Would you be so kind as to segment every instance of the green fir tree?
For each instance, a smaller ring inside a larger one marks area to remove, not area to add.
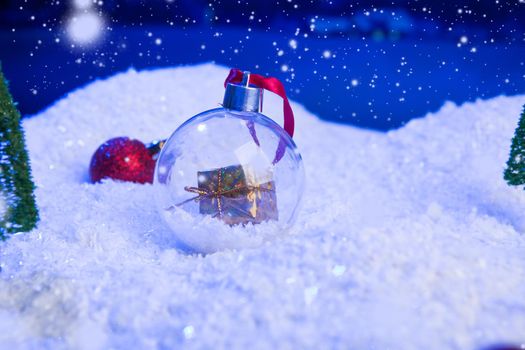
[[[504,178],[508,184],[516,186],[525,184],[525,105],[513,138],[509,158],[507,162],[507,167],[504,173]]]
[[[25,146],[23,133],[20,123],[20,115],[9,92],[8,87],[0,67],[0,240],[5,240],[10,234],[29,231],[35,227],[38,220],[38,214],[34,194],[34,184],[31,179],[29,159]]]

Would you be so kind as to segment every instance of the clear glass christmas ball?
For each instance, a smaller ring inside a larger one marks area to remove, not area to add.
[[[160,213],[172,230],[176,239],[197,252],[209,253],[220,250],[253,247],[277,236],[285,234],[295,220],[303,193],[304,173],[301,157],[292,139],[277,123],[260,113],[240,111],[219,108],[196,115],[180,126],[165,143],[157,161],[154,178],[154,184]]]

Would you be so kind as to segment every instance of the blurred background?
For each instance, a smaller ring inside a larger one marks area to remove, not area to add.
[[[411,119],[436,110],[448,99],[457,103],[501,95],[525,94],[525,0],[457,1],[406,1],[280,0],[276,1],[210,0],[48,0],[0,0],[0,62],[22,114],[28,117],[47,107],[66,93],[96,79],[107,77],[130,68],[141,69],[212,62],[277,77],[285,81],[290,96],[324,119],[379,130],[398,128]]]

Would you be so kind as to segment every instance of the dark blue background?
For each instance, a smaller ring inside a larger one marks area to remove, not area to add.
[[[398,127],[413,118],[438,109],[447,99],[459,103],[503,94],[512,95],[525,93],[525,40],[523,23],[525,4],[518,1],[497,3],[490,1],[456,3],[429,1],[390,2],[384,1],[244,1],[158,1],[106,1],[92,6],[92,10],[106,20],[103,36],[94,45],[73,47],[65,28],[68,19],[75,15],[74,1],[30,1],[20,6],[21,1],[4,1],[0,7],[0,59],[14,96],[23,115],[34,114],[66,93],[95,79],[106,77],[134,66],[138,69],[205,62],[213,62],[278,77],[286,82],[290,96],[324,119],[382,130]],[[295,40],[297,48],[290,46],[290,40]]]

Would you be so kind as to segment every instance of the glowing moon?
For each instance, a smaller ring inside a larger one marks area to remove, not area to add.
[[[73,2],[74,6],[78,9],[86,9],[92,6],[93,4],[93,0],[74,0]]]
[[[103,29],[104,22],[100,16],[93,12],[87,12],[72,16],[69,20],[67,26],[67,31],[68,35],[72,41],[78,44],[88,44],[92,43],[101,36]]]

